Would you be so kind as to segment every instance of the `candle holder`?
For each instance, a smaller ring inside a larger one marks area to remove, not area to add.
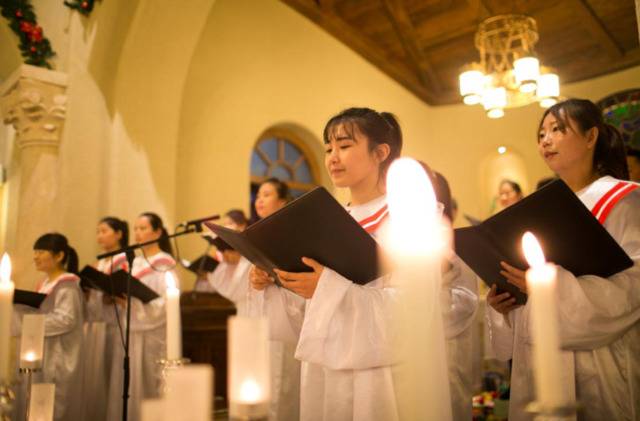
[[[180,358],[178,359],[161,359],[157,360],[157,364],[161,365],[161,382],[159,386],[159,391],[161,396],[164,396],[168,389],[167,386],[167,373],[171,370],[173,370],[188,364],[190,363],[190,359],[186,358]]]
[[[28,421],[29,416],[31,393],[32,380],[33,374],[41,371],[41,368],[19,368],[19,373],[26,375],[26,398],[25,400],[26,404],[25,417],[25,421]]]
[[[0,421],[10,421],[12,412],[13,412],[15,399],[15,394],[12,388],[12,385],[8,383],[0,383]]]
[[[545,406],[539,402],[535,401],[528,404],[526,408],[527,412],[535,414],[534,419],[537,421],[567,421],[574,420],[579,408],[579,404],[570,404],[554,406]]]
[[[268,421],[268,415],[263,415],[268,413],[269,404],[264,402],[254,403],[238,403],[230,402],[229,419],[231,421]]]

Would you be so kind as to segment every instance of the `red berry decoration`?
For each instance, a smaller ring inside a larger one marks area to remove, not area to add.
[[[26,33],[30,33],[33,29],[33,25],[29,22],[25,21],[21,21],[20,24],[20,31]]]
[[[81,4],[81,6],[83,9],[87,9],[89,5],[87,1],[83,1]]]
[[[21,10],[17,10],[15,13],[15,15],[17,18],[21,18],[23,15]]]
[[[38,50],[36,48],[35,46],[31,46],[30,49],[31,52],[34,53]]]

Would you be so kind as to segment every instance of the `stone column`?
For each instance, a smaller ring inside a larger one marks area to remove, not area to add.
[[[58,221],[56,207],[59,172],[58,154],[66,115],[66,101],[67,74],[28,65],[22,65],[0,88],[0,111],[5,124],[12,124],[16,132],[16,146],[18,150],[18,162],[11,164],[19,175],[19,190],[17,202],[8,205],[18,207],[15,227],[7,227],[14,232],[15,242],[10,250],[14,264],[14,278],[18,287],[31,288],[42,275],[36,272],[32,262],[32,249],[34,241],[43,233],[54,230]]]

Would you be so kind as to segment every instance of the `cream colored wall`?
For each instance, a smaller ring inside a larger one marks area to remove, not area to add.
[[[177,173],[178,184],[176,212],[180,220],[224,211],[232,207],[247,207],[249,183],[249,157],[254,143],[261,132],[272,125],[287,122],[308,128],[318,147],[324,125],[331,115],[349,106],[366,106],[395,113],[400,120],[405,137],[405,154],[425,160],[448,178],[463,212],[479,217],[488,216],[491,199],[498,187],[482,180],[500,178],[500,171],[488,172],[483,162],[493,158],[499,145],[506,145],[516,158],[504,162],[524,162],[524,166],[505,166],[505,172],[518,174],[528,192],[536,181],[549,173],[535,150],[535,130],[542,110],[536,105],[507,111],[505,118],[496,121],[486,118],[481,108],[458,105],[434,108],[426,105],[352,51],[287,6],[276,1],[219,0],[212,9],[192,61],[185,85],[179,134]],[[563,86],[564,93],[596,100],[611,92],[634,86],[640,78],[640,67],[584,83]],[[205,245],[196,239],[187,241],[186,253],[195,256]],[[316,159],[322,160],[321,147]]]

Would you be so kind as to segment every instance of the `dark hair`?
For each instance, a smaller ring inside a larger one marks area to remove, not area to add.
[[[504,179],[499,183],[499,187],[503,185],[504,184],[508,184],[517,194],[522,195],[522,190],[520,186],[517,182],[508,179]]]
[[[447,180],[441,173],[434,171],[423,161],[418,161],[424,169],[429,177],[435,193],[436,200],[443,205],[443,213],[452,223],[453,221],[452,204],[454,200],[452,198],[451,191]]]
[[[243,211],[239,209],[230,209],[225,215],[231,219],[235,224],[240,225],[245,225],[245,227],[248,223],[248,220],[245,215]]]
[[[368,108],[349,108],[334,116],[328,121],[324,129],[323,135],[324,143],[329,143],[331,138],[334,134],[335,129],[341,124],[347,133],[354,139],[354,126],[366,136],[369,142],[369,150],[373,151],[377,145],[388,144],[390,148],[389,156],[380,164],[380,176],[384,177],[389,167],[393,161],[400,156],[403,142],[401,129],[397,120],[393,114],[386,112],[377,112]]]
[[[598,129],[598,134],[593,159],[593,168],[596,173],[601,176],[609,175],[619,179],[629,179],[629,173],[626,161],[624,142],[618,130],[613,126],[604,122],[601,110],[591,101],[584,99],[568,99],[551,107],[544,112],[538,128],[538,134],[547,115],[552,114],[557,120],[559,129],[564,132],[570,127],[569,119],[574,120],[582,134],[594,127]]]
[[[640,160],[640,150],[627,146],[626,149],[626,155],[632,157],[637,158],[635,159]]]
[[[173,256],[173,252],[168,233],[165,227],[164,227],[162,219],[156,214],[151,212],[145,212],[139,215],[142,217],[146,217],[149,221],[151,226],[154,231],[160,230],[161,234],[159,239],[158,244],[161,250]]]
[[[100,222],[108,225],[113,231],[122,233],[119,242],[120,249],[128,246],[129,240],[129,230],[128,223],[125,221],[112,216],[108,216],[101,219]]]
[[[556,180],[556,177],[546,177],[539,180],[536,185],[536,191],[542,188]]]
[[[47,233],[38,238],[34,244],[33,249],[36,250],[45,250],[50,252],[55,255],[63,252],[63,257],[61,262],[68,272],[74,273],[78,273],[78,256],[74,248],[70,246],[67,239],[64,235],[57,233]]]
[[[279,199],[285,200],[287,202],[291,201],[292,197],[291,196],[290,190],[287,184],[279,179],[274,177],[271,177],[260,183],[260,187],[261,186],[268,183],[274,186],[276,190]]]

